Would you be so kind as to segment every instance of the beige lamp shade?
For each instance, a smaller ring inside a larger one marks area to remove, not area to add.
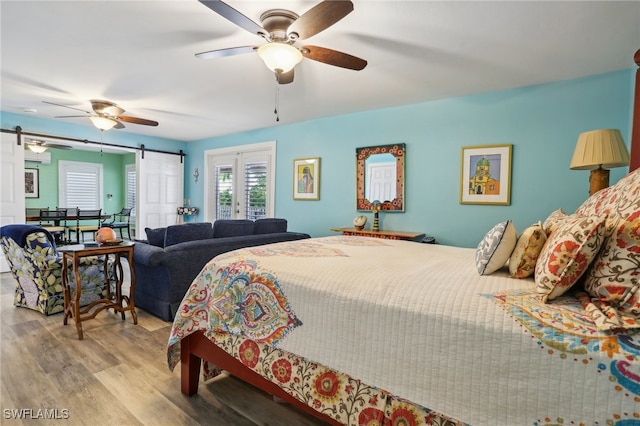
[[[581,133],[579,136],[570,165],[570,169],[579,170],[591,170],[601,168],[609,168],[627,166],[629,163],[629,154],[619,129],[600,129]]]

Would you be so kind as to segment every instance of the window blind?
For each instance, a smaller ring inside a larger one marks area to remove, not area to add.
[[[233,219],[233,169],[231,165],[217,165],[215,168],[215,190],[214,197],[216,201],[216,219]]]
[[[127,168],[126,175],[126,208],[132,208],[131,216],[135,216],[136,194],[136,173],[135,169],[131,168]]]
[[[266,217],[266,201],[267,161],[245,163],[244,175],[245,199],[245,217],[251,220]]]

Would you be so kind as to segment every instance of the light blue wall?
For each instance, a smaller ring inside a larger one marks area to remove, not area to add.
[[[143,143],[148,147],[170,151],[185,150],[185,196],[195,206],[203,207],[204,150],[277,140],[276,189],[276,216],[288,218],[290,229],[307,232],[315,236],[331,235],[330,227],[350,226],[358,212],[355,207],[355,148],[404,142],[407,148],[406,181],[406,211],[402,213],[381,213],[381,228],[395,230],[420,231],[435,236],[440,243],[474,247],[488,229],[500,220],[513,219],[518,230],[544,218],[557,207],[571,213],[588,195],[588,171],[571,171],[568,167],[578,134],[584,131],[601,128],[618,128],[629,145],[631,132],[633,69],[603,75],[524,88],[339,116],[186,143],[131,134],[121,130],[106,132],[103,141],[136,147]],[[459,200],[461,146],[513,143],[513,164],[511,206],[460,205]],[[62,122],[3,112],[0,121],[3,129],[13,129],[18,124],[26,131],[99,140],[99,133],[90,128]],[[293,177],[293,158],[321,157],[320,201],[294,201],[292,197]],[[611,173],[612,184],[626,174],[628,168],[616,168]],[[200,179],[196,184],[192,176],[195,166],[200,169]]]
[[[192,205],[203,206],[203,180],[195,183],[190,175],[195,167],[204,170],[203,150],[277,140],[276,216],[288,218],[290,229],[307,232],[315,236],[332,235],[331,227],[350,226],[358,213],[355,207],[355,148],[403,141],[407,148],[406,181],[406,211],[402,213],[381,213],[381,229],[419,231],[435,236],[439,243],[475,247],[487,230],[501,220],[512,219],[518,230],[545,218],[553,209],[562,208],[568,212],[574,211],[588,196],[588,171],[571,171],[569,165],[579,133],[600,128],[619,128],[630,145],[633,80],[632,69],[598,76],[472,96],[326,118],[193,142],[188,144],[185,181],[187,195]],[[513,143],[511,206],[461,205],[459,199],[461,146],[465,146]],[[293,159],[304,157],[321,157],[320,201],[293,201]],[[612,184],[626,174],[628,168],[618,168],[611,171]]]

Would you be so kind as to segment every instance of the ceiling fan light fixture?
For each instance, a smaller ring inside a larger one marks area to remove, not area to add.
[[[39,144],[28,144],[27,146],[29,150],[30,150],[33,152],[38,154],[43,153],[47,150],[47,147]]]
[[[284,73],[288,72],[292,69],[302,60],[303,56],[300,50],[291,45],[280,42],[270,42],[259,47],[257,53],[271,71],[278,73]]]
[[[91,120],[95,127],[102,131],[104,131],[112,129],[117,123],[118,122],[108,117],[94,116],[89,116],[90,120]]]

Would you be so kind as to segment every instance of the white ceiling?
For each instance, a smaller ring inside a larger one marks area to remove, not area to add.
[[[129,124],[124,131],[179,140],[189,141],[277,125],[273,114],[276,88],[275,79],[256,54],[205,60],[195,58],[194,53],[221,48],[260,44],[265,41],[229,22],[195,0],[140,1],[1,1],[0,5],[1,23],[1,110],[16,113],[35,108],[37,117],[50,118],[59,115],[73,115],[74,111],[42,103],[48,101],[90,110],[89,99],[109,99],[126,110],[126,114],[159,121],[158,128]],[[313,44],[349,53],[367,60],[369,65],[359,73],[305,59],[295,68],[295,82],[280,86],[280,123],[284,124],[353,112],[435,100],[634,68],[633,55],[640,46],[640,2],[607,1],[567,2],[520,1],[498,2],[354,0],[354,11],[327,30],[295,45]],[[229,4],[257,23],[263,10],[284,7],[301,15],[318,1],[286,0],[226,0]],[[87,118],[67,118],[59,120],[92,126]]]

